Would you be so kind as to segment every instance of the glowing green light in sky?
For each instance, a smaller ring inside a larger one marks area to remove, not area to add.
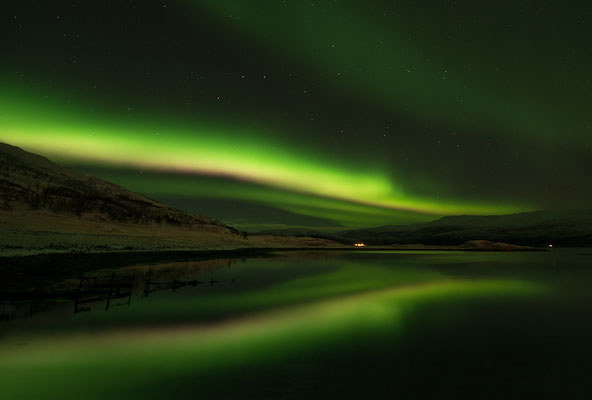
[[[496,79],[488,79],[487,71],[496,70],[490,65],[479,65],[479,71],[470,71],[476,56],[458,48],[452,57],[442,49],[438,50],[421,41],[412,39],[414,27],[405,25],[405,21],[395,24],[386,17],[389,11],[379,11],[360,2],[274,3],[256,7],[247,2],[232,0],[194,2],[201,12],[206,11],[217,17],[229,27],[280,52],[311,71],[318,73],[346,96],[363,96],[369,101],[387,105],[397,112],[423,120],[437,121],[444,126],[465,126],[475,133],[489,133],[492,126],[506,134],[524,139],[536,139],[547,143],[559,134],[581,140],[580,130],[589,125],[586,109],[577,103],[568,108],[553,99],[545,98],[545,102],[523,81],[514,81],[510,87]],[[569,141],[562,141],[561,145],[570,145]],[[566,126],[578,126],[567,131]]]
[[[0,69],[0,139],[65,164],[106,170],[106,175],[96,175],[163,201],[184,197],[184,208],[197,212],[215,197],[227,201],[234,213],[223,210],[215,217],[222,219],[252,206],[270,221],[306,221],[302,214],[357,226],[406,223],[405,213],[416,221],[461,214],[501,214],[556,208],[585,208],[590,202],[590,185],[583,185],[590,169],[590,54],[587,50],[590,24],[574,23],[573,16],[587,14],[583,5],[509,5],[500,8],[496,2],[452,4],[448,2],[335,1],[317,2],[282,1],[184,0],[162,6],[120,4],[124,12],[114,14],[108,4],[85,5],[57,21],[45,18],[53,9],[40,3],[34,10],[12,16],[3,39],[8,50]],[[223,184],[204,183],[209,176],[221,178]],[[106,20],[123,29],[104,29]],[[130,177],[132,171],[142,170],[144,176]],[[94,17],[83,23],[78,13]]]
[[[28,150],[63,159],[121,166],[131,166],[148,170],[225,176],[275,187],[286,191],[342,201],[351,204],[345,208],[365,206],[368,212],[373,208],[386,215],[391,210],[404,210],[437,214],[474,213],[504,213],[515,209],[507,206],[476,204],[421,198],[408,194],[388,176],[360,163],[342,160],[339,164],[329,158],[324,159],[291,143],[280,143],[271,133],[243,130],[223,125],[198,126],[176,122],[158,122],[108,118],[99,119],[74,107],[58,107],[25,100],[21,94],[18,98],[0,97],[0,140],[24,147]],[[199,195],[193,188],[164,183],[153,186],[151,191]],[[277,205],[307,213],[304,201],[297,201],[295,205],[290,196],[272,201]],[[248,196],[262,198],[262,195],[253,194]]]

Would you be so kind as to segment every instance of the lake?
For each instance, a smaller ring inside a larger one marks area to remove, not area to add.
[[[360,398],[424,398],[519,399],[541,397],[564,398],[592,398],[592,249],[554,249],[547,252],[374,251],[279,251],[264,257],[219,259],[203,261],[160,262],[96,271],[60,283],[52,299],[23,299],[0,302],[0,399],[116,399],[255,398],[259,399]]]

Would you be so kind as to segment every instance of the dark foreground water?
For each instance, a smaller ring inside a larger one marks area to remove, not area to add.
[[[60,287],[62,300],[0,302],[0,399],[163,399],[268,398],[272,399],[349,398],[586,399],[592,397],[592,249],[559,249],[542,253],[423,252],[284,252],[268,258],[235,259],[144,265],[87,274],[84,279],[73,279]]]

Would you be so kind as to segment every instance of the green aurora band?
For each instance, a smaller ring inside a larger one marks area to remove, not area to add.
[[[0,97],[0,140],[69,164],[85,163],[138,168],[146,171],[177,174],[178,178],[163,177],[153,174],[149,183],[137,177],[128,181],[117,176],[102,177],[146,194],[235,198],[261,202],[294,212],[333,219],[347,226],[363,226],[405,220],[403,211],[413,214],[426,214],[420,220],[433,219],[440,215],[464,213],[506,213],[521,209],[515,206],[488,204],[468,204],[458,201],[421,198],[407,193],[386,174],[343,160],[331,164],[294,143],[283,143],[273,140],[274,135],[264,132],[244,131],[229,125],[195,126],[176,121],[154,121],[148,117],[141,119],[97,117],[77,105],[57,107],[55,102],[29,100],[25,94],[13,91],[11,96]],[[239,182],[232,185],[197,185],[186,177],[191,174],[229,177]],[[255,183],[246,190],[240,181]]]
[[[433,14],[435,8],[445,14],[451,11],[447,3],[419,2],[410,6],[395,4],[392,8],[353,1],[303,2],[280,2],[265,1],[256,7],[242,0],[191,2],[201,11],[209,12],[242,34],[253,37],[296,62],[308,61],[304,64],[311,73],[320,74],[345,96],[357,95],[388,106],[395,112],[401,112],[419,119],[434,121],[449,127],[464,127],[475,133],[490,133],[483,126],[500,127],[504,133],[524,140],[537,139],[537,144],[570,145],[582,141],[581,131],[590,129],[588,96],[570,93],[560,66],[552,77],[548,71],[537,71],[539,57],[549,63],[549,56],[538,41],[553,45],[556,38],[543,30],[521,32],[524,45],[536,42],[541,48],[532,46],[528,48],[531,59],[516,55],[514,60],[508,60],[505,45],[516,42],[515,33],[496,32],[501,49],[491,47],[489,57],[494,57],[500,52],[505,62],[524,63],[530,67],[530,81],[518,75],[512,81],[500,83],[499,68],[484,68],[483,60],[472,53],[456,52],[452,58],[444,49],[450,44],[436,40],[455,30],[443,21],[431,31],[416,9],[424,7],[426,15]],[[485,24],[507,20],[510,25],[514,19],[494,3],[489,4],[464,4],[466,13],[473,12]],[[487,37],[486,27],[473,37],[463,37],[465,47],[478,51],[484,44],[478,42],[480,35]],[[533,73],[549,81],[563,82],[550,96],[534,78]],[[414,11],[392,25],[387,18],[396,12],[405,13],[407,7]],[[420,36],[421,44],[411,40],[410,31]],[[559,132],[568,140],[556,141]],[[587,70],[580,66],[577,73],[587,74]],[[563,101],[567,96],[572,99],[568,105]],[[430,17],[430,23],[439,23]],[[416,26],[412,18],[418,18]]]

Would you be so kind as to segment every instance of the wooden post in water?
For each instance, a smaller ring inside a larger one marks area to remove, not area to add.
[[[109,291],[108,291],[106,307],[105,309],[107,310],[109,309],[111,297],[115,273],[112,273],[111,281],[109,287]]]

